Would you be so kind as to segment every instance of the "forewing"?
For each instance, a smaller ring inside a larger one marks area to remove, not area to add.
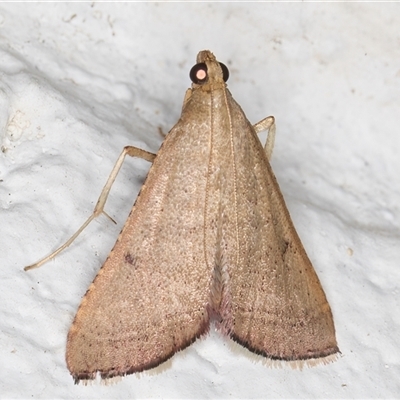
[[[153,164],[136,202],[114,248],[83,299],[68,336],[67,351],[67,366],[76,381],[95,378],[98,371],[103,379],[140,371],[154,367],[169,358],[177,351],[187,346],[208,329],[209,321],[207,310],[211,272],[207,269],[202,250],[203,238],[203,222],[200,216],[203,212],[206,172],[206,163],[197,155],[207,151],[208,139],[206,125],[194,132],[195,136],[187,135],[188,126],[183,118],[168,135]]]
[[[232,100],[230,104],[231,113],[241,113],[241,118],[235,117],[233,128],[235,176],[236,182],[232,190],[236,190],[236,196],[231,196],[232,209],[226,234],[231,236],[229,250],[225,256],[229,278],[226,283],[222,313],[225,319],[224,329],[237,341],[252,351],[277,360],[303,360],[325,357],[338,352],[333,321],[331,311],[320,282],[295,230],[277,182],[258,138],[238,105]],[[239,233],[236,240],[230,232],[235,230],[235,223]]]

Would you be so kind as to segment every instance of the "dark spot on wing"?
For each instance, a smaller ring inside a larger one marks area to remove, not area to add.
[[[128,252],[125,255],[125,262],[131,265],[134,265],[135,264],[135,260],[133,256]]]

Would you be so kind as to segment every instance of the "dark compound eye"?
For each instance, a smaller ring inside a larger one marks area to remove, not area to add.
[[[199,63],[192,67],[192,68],[190,72],[190,78],[194,84],[200,84],[205,83],[208,77],[207,72],[207,67],[205,63]]]
[[[222,63],[219,63],[220,66],[222,70],[223,74],[223,79],[226,83],[229,78],[229,71],[227,67]]]
[[[206,82],[208,78],[207,67],[208,66],[204,63],[199,63],[192,67],[192,68],[190,72],[190,78],[194,84],[201,84]],[[229,72],[228,68],[222,63],[219,63],[220,66],[222,70],[223,75],[223,79],[226,83],[229,78]]]

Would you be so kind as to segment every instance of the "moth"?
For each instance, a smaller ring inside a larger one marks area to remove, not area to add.
[[[93,214],[70,240],[50,256],[26,269],[37,267],[68,246],[95,217],[104,212],[104,205],[111,187],[126,155],[142,157],[153,164],[113,249],[83,298],[68,335],[66,361],[75,382],[95,379],[97,374],[106,379],[143,371],[157,366],[208,332],[212,320],[220,332],[253,352],[272,360],[311,364],[332,362],[339,352],[331,310],[319,280],[294,227],[269,161],[271,156],[275,130],[274,117],[268,117],[253,126],[227,89],[228,69],[209,51],[201,51],[190,73],[192,87],[187,90],[180,119],[167,135],[157,155],[129,146],[124,149],[105,186]],[[264,148],[257,135],[265,128],[270,132]]]

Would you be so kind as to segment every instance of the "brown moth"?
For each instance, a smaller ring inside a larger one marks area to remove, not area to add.
[[[102,380],[154,368],[207,332],[213,319],[218,330],[251,351],[273,360],[294,362],[296,366],[332,362],[339,353],[331,310],[320,283],[293,225],[277,182],[269,164],[275,129],[274,120],[271,116],[252,126],[227,88],[228,70],[208,51],[201,51],[190,74],[193,84],[186,94],[180,119],[168,134],[157,155],[129,146],[124,149],[102,192],[94,213],[67,243],[50,256],[26,269],[37,267],[68,246],[91,221],[102,212],[110,189],[126,155],[137,156],[153,162],[143,187],[115,245],[84,297],[68,335],[66,358],[68,367],[76,383],[82,380],[93,380],[99,372]],[[260,142],[257,133],[266,129],[270,130],[265,149]]]

